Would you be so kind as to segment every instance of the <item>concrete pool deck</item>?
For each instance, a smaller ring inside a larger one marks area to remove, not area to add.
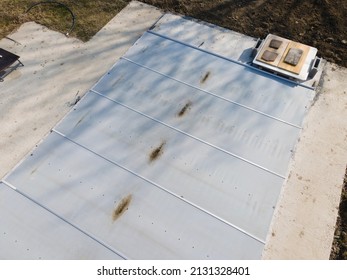
[[[25,66],[19,68],[6,77],[4,82],[0,84],[0,125],[2,129],[0,136],[0,149],[2,157],[0,163],[0,179],[12,170],[50,131],[71,109],[72,105],[117,61],[136,40],[162,16],[163,12],[153,7],[133,1],[88,42],[84,43],[76,39],[66,37],[34,23],[26,23],[15,32],[8,36],[12,41],[5,38],[0,41],[0,47],[20,55]],[[347,69],[328,63],[325,68],[321,83],[317,90],[317,97],[305,120],[303,130],[288,172],[288,177],[282,189],[281,196],[276,209],[263,254],[263,259],[328,259],[330,254],[347,157],[347,85],[346,81]]]

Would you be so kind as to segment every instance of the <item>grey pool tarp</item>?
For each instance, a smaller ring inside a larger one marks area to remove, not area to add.
[[[62,224],[67,223],[121,258],[140,259],[260,259],[274,211],[295,145],[298,140],[304,117],[315,95],[314,90],[260,71],[251,67],[180,41],[171,36],[164,24],[172,24],[171,15],[166,15],[156,24],[161,28],[154,28],[143,35],[136,43],[85,96],[41,144],[16,168],[4,179],[4,183],[17,189],[41,209],[56,214]],[[193,21],[191,33],[198,32],[200,24]]]
[[[0,182],[0,207],[1,211],[0,220],[1,229],[0,248],[0,258],[3,259],[19,260],[26,259],[105,259],[122,259],[119,255],[112,251],[101,243],[95,240],[85,232],[82,232],[69,223],[52,213],[17,191]]]

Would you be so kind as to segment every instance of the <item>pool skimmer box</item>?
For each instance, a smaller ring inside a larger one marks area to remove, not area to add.
[[[272,34],[270,34],[263,40],[258,39],[258,40],[253,50],[253,57],[254,55],[253,64],[257,67],[263,69],[284,77],[300,81],[305,81],[314,77],[321,63],[321,58],[317,57],[317,49],[313,47],[286,39]]]

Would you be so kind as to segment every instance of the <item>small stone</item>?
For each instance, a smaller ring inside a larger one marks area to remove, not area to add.
[[[281,46],[282,42],[282,41],[274,39],[272,39],[269,46],[272,48],[277,49]]]
[[[291,65],[296,66],[298,64],[301,57],[303,53],[303,50],[295,48],[291,48],[283,61]]]
[[[275,61],[276,57],[277,59],[278,54],[275,52],[273,52],[266,50],[263,54],[261,58],[266,61],[271,62]]]

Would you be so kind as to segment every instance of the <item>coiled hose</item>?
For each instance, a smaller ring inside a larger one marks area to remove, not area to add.
[[[70,28],[67,33],[64,34],[67,36],[69,36],[70,32],[71,33],[75,26],[75,20],[76,18],[74,14],[70,8],[66,5],[62,3],[55,1],[40,1],[42,2],[35,3],[30,6],[25,13],[27,13],[34,7],[43,4],[53,4],[61,6],[67,9],[71,15],[72,17],[72,24]]]

